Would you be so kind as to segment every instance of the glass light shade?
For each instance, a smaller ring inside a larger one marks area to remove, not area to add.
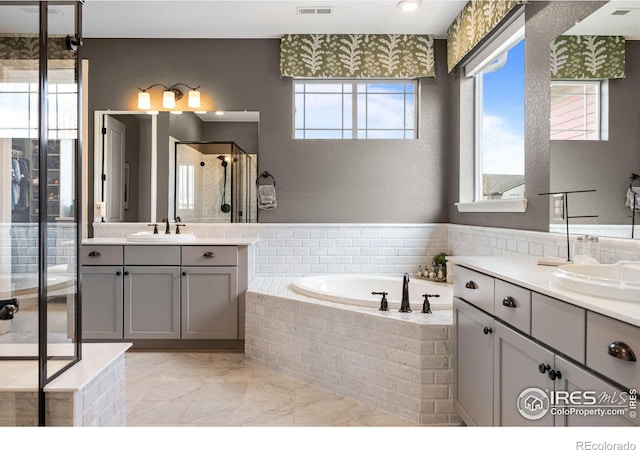
[[[148,110],[151,109],[151,105],[150,94],[147,92],[139,92],[138,95],[138,109],[144,110]]]
[[[171,91],[164,91],[163,96],[163,108],[170,109],[175,108],[176,106],[175,93]]]
[[[188,94],[188,106],[191,108],[198,108],[201,106],[200,99],[200,92],[195,90],[191,90]]]

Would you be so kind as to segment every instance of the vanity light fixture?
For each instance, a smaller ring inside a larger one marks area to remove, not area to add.
[[[176,108],[176,102],[183,98],[184,94],[177,86],[184,86],[189,89],[188,96],[188,108],[200,108],[200,92],[197,90],[202,86],[192,87],[183,83],[177,83],[168,87],[159,83],[155,83],[146,88],[137,88],[141,91],[138,94],[138,109],[147,111],[151,110],[151,97],[149,92],[146,92],[150,89],[157,86],[161,86],[164,90],[162,100],[162,108],[172,110]]]
[[[421,0],[401,0],[396,6],[404,12],[411,12],[415,11],[420,8],[422,3]]]

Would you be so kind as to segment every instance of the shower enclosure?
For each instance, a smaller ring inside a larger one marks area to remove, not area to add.
[[[46,425],[44,393],[47,384],[81,359],[79,267],[78,245],[81,235],[79,226],[81,137],[81,59],[79,53],[81,38],[81,1],[22,1],[18,2],[0,2],[0,172],[0,326],[0,383],[4,396],[0,425]]]
[[[257,176],[257,155],[246,153],[236,142],[177,142],[175,150],[175,181],[174,212],[184,222],[223,223],[246,223],[257,222],[257,209],[255,180]]]

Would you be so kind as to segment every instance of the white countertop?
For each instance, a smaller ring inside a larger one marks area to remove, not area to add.
[[[628,301],[609,299],[581,294],[567,290],[550,286],[549,281],[551,272],[556,268],[552,266],[536,265],[539,258],[526,256],[519,257],[481,256],[451,256],[446,259],[456,265],[472,269],[531,290],[604,315],[633,325],[640,326],[640,301]]]
[[[132,343],[84,343],[82,347],[82,360],[70,368],[47,385],[44,390],[48,392],[66,392],[80,390],[118,357],[131,347]],[[0,392],[37,392],[38,380],[38,360],[2,360],[0,364]],[[3,356],[20,356],[37,355],[37,344],[3,344],[0,349]],[[74,344],[56,344],[59,348],[52,348],[52,354],[68,355],[73,354],[73,350],[69,348],[64,352],[64,346],[70,347]],[[52,360],[47,363],[55,368],[65,366],[70,361],[62,360]]]
[[[159,241],[155,242],[151,241],[147,242],[140,242],[128,241],[127,238],[90,238],[82,240],[82,245],[157,245],[180,246],[196,245],[241,246],[249,246],[260,240],[257,238],[197,238],[194,240],[189,240],[174,242]]]

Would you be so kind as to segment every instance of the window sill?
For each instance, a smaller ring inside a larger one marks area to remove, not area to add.
[[[455,204],[459,212],[463,213],[472,212],[476,212],[489,213],[498,212],[521,213],[526,211],[528,200],[525,198],[520,198],[516,199],[494,200],[488,200],[472,202],[460,202]]]

